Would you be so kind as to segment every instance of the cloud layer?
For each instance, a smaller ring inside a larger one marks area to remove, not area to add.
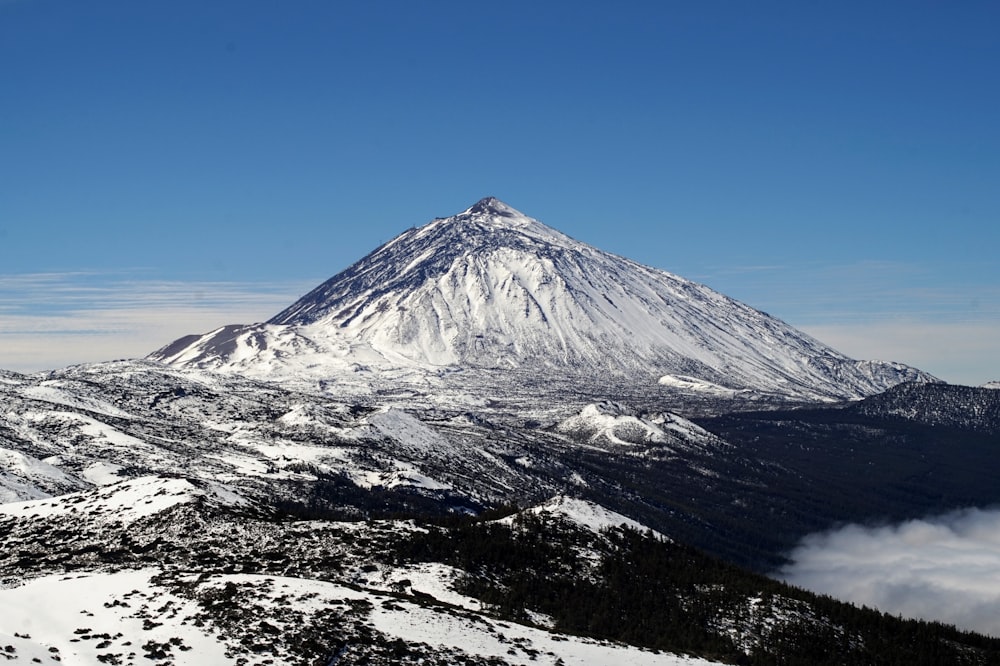
[[[10,276],[0,276],[0,368],[24,372],[54,369],[78,363],[142,357],[184,335],[205,332],[226,324],[259,322],[268,319],[315,285],[296,283],[246,283],[159,281],[126,274],[76,273],[53,273]]]
[[[943,380],[958,384],[979,385],[989,381],[1000,380],[1000,322],[929,321],[924,319],[905,319],[894,321],[849,322],[843,324],[801,325],[800,329],[843,353],[855,358],[902,362],[928,372]]]
[[[810,590],[903,616],[945,622],[959,627],[1000,637],[1000,509],[967,509],[932,518],[876,527],[852,525],[834,531],[808,536],[791,554],[792,562],[775,576]]]
[[[948,382],[975,385],[1000,378],[1000,288],[977,276],[987,269],[973,265],[959,269],[948,265],[929,266],[911,263],[866,261],[848,264],[790,264],[782,266],[729,267],[701,277],[712,286],[755,307],[766,310],[847,355],[859,359],[897,361],[925,370]],[[973,274],[962,284],[942,284],[939,276],[952,273]]]

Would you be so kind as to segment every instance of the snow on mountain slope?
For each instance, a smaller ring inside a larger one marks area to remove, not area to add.
[[[155,659],[165,645],[164,658],[169,654],[174,664],[231,664],[225,656],[226,646],[207,631],[181,625],[180,621],[153,621],[154,614],[148,607],[150,599],[154,597],[171,611],[170,616],[195,614],[198,606],[191,600],[169,594],[150,581],[156,570],[138,570],[113,573],[87,573],[74,576],[52,575],[37,579],[14,589],[0,590],[0,628],[13,635],[5,642],[16,649],[9,651],[8,662],[84,664],[131,663],[139,658]]]
[[[677,377],[689,391],[703,385],[718,391],[752,390],[805,399],[860,398],[906,380],[932,380],[930,376],[900,364],[854,361],[771,316],[689,280],[615,256],[574,240],[490,197],[462,212],[407,231],[321,285],[264,324],[224,327],[203,336],[187,336],[153,353],[150,358],[168,363],[267,376],[331,376],[376,368],[463,369],[524,369],[543,374],[630,378],[653,386],[662,377]]]
[[[86,398],[74,392],[68,382],[54,379],[40,382],[36,385],[26,386],[21,392],[21,396],[42,402],[49,403],[58,407],[63,407],[95,413],[116,418],[131,418],[130,414],[103,401]]]
[[[154,476],[127,480],[98,489],[67,494],[52,498],[0,504],[0,516],[43,518],[53,516],[74,516],[81,520],[99,517],[127,524],[162,511],[179,504],[200,500],[223,506],[246,506],[250,503],[239,495],[218,484],[211,484],[201,488],[184,479],[173,479]]]
[[[579,414],[567,418],[557,426],[557,431],[570,435],[576,440],[595,446],[610,447],[617,451],[642,452],[656,450],[662,454],[669,454],[674,451],[695,449],[705,451],[718,450],[728,447],[721,439],[686,419],[670,413],[644,414],[617,403],[607,401],[597,404],[590,404],[584,407]]]
[[[623,527],[643,532],[652,531],[648,527],[632,519],[592,502],[563,495],[559,495],[542,504],[526,510],[527,513],[536,515],[561,517],[596,534],[607,529]],[[514,515],[500,520],[505,524],[512,524],[514,520]],[[661,539],[665,537],[654,531]]]
[[[215,374],[145,361],[119,361],[78,366],[31,376],[13,384],[0,384],[0,500],[7,502],[38,499],[150,475],[183,476],[200,482],[223,481],[249,497],[270,502],[305,502],[314,490],[354,497],[353,491],[393,492],[401,501],[409,493],[466,507],[530,496],[535,499],[555,493],[572,471],[557,461],[563,450],[577,446],[565,437],[538,428],[523,432],[509,430],[526,420],[520,412],[507,415],[499,425],[464,406],[441,410],[416,403],[406,411],[378,402],[348,400],[322,392],[301,392],[288,385],[258,382],[233,374]],[[58,384],[58,396],[47,390]]]
[[[0,503],[39,499],[81,488],[85,483],[53,465],[18,451],[0,448]]]
[[[455,583],[467,572],[437,562],[399,561],[392,544],[428,530],[409,521],[291,521],[245,510],[247,501],[224,488],[177,478],[146,477],[62,497],[0,506],[0,656],[25,663],[123,664],[149,660],[175,664],[452,663],[539,664],[641,664],[669,666],[706,666],[713,662],[596,639],[577,637],[490,616],[483,602],[456,591]],[[566,499],[548,511],[582,517],[590,530],[628,520],[594,506]]]
[[[467,663],[467,657],[499,664],[583,666],[589,664],[641,666],[711,666],[711,661],[656,652],[609,642],[550,633],[545,630],[419,604],[328,582],[271,576],[238,574],[165,579],[159,570],[152,568],[111,572],[87,572],[73,576],[53,575],[36,579],[19,587],[0,591],[0,642],[12,648],[2,652],[8,663],[67,663],[81,666],[163,660],[176,665],[223,666],[238,664],[303,663],[300,657],[270,636],[274,634],[291,635],[315,621],[330,623],[330,614],[346,614],[357,625],[368,627],[370,640],[403,640],[426,649],[430,656],[453,657],[456,663]],[[206,602],[232,590],[251,598],[258,616],[248,619],[247,632],[232,630],[206,614]],[[327,663],[334,664],[340,660],[336,655]]]

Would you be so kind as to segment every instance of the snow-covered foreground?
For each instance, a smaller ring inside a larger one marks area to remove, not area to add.
[[[387,594],[319,581],[260,575],[163,576],[158,568],[102,573],[46,576],[0,592],[0,653],[13,663],[112,664],[141,663],[151,659],[173,664],[199,666],[282,663],[289,656],[283,643],[268,641],[269,634],[293,630],[293,624],[335,611],[353,616],[382,640],[401,639],[411,644],[426,644],[434,652],[447,651],[474,657],[494,657],[511,664],[706,666],[713,662],[551,633],[544,630],[495,620],[442,604],[422,605]],[[253,609],[271,612],[251,614],[241,632],[213,623],[204,612],[205,604],[221,603],[235,589],[244,603],[249,591]]]
[[[149,657],[158,649],[171,653],[177,664],[228,664],[225,645],[205,631],[189,624],[197,609],[194,601],[176,596],[152,583],[153,570],[45,576],[12,589],[0,589],[0,641],[16,648],[6,654],[29,663],[40,657],[45,664],[60,660],[63,664],[129,663]]]
[[[545,628],[551,619],[538,614],[533,627],[493,618],[478,599],[464,595],[456,585],[465,572],[441,563],[380,561],[347,551],[347,544],[365,544],[377,554],[387,549],[372,539],[398,540],[423,529],[407,523],[259,522],[230,513],[248,508],[247,500],[217,484],[194,484],[186,479],[147,476],[56,497],[0,505],[0,527],[6,536],[7,554],[26,564],[46,560],[47,564],[0,577],[0,655],[13,662],[85,665],[146,663],[212,665],[341,663],[420,663],[563,664],[695,665],[712,663],[611,642],[557,634]],[[591,503],[560,497],[528,513],[558,516],[594,533],[616,525],[643,526]],[[300,554],[278,545],[277,540],[291,538],[299,542]],[[272,572],[262,572],[269,562],[283,562]],[[322,566],[307,565],[305,552]]]

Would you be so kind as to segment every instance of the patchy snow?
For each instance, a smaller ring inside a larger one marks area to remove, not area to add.
[[[474,621],[468,616],[438,612],[429,608],[407,604],[379,604],[374,607],[371,617],[374,627],[388,635],[431,645],[456,648],[475,655],[503,659],[505,663],[527,666],[563,664],[567,666],[590,666],[597,664],[605,666],[707,666],[713,663],[706,660],[650,651],[614,643],[557,634],[542,629],[477,617]]]
[[[179,620],[195,613],[197,609],[192,601],[175,596],[151,583],[155,570],[137,570],[112,573],[92,573],[72,575],[50,575],[30,581],[19,587],[0,590],[0,637],[15,648],[8,658],[24,663],[91,665],[107,663],[100,655],[115,654],[122,660],[116,663],[135,663],[149,659],[143,646],[149,642],[172,644],[171,661],[178,666],[230,666],[234,661],[226,657],[226,646],[215,636]],[[139,617],[144,608],[155,622]],[[161,614],[149,609],[155,602],[156,608],[170,610]]]
[[[620,644],[557,634],[542,629],[496,620],[458,610],[416,604],[403,597],[386,596],[372,591],[358,590],[331,583],[289,578],[246,575],[217,576],[202,584],[201,588],[220,587],[229,582],[258,585],[259,601],[265,601],[308,612],[352,601],[364,601],[371,604],[366,621],[375,629],[391,638],[461,651],[474,656],[500,658],[506,663],[527,666],[589,666],[595,664],[607,666],[710,666],[715,662],[645,650]]]
[[[127,434],[112,426],[84,413],[63,411],[42,411],[25,413],[22,417],[26,423],[43,423],[47,421],[60,421],[70,428],[89,438],[96,444],[133,451],[142,451],[147,455],[153,455],[154,447],[142,440]]]
[[[557,430],[561,432],[585,437],[590,444],[610,443],[616,445],[651,444],[661,444],[667,442],[668,438],[662,430],[654,424],[633,414],[626,413],[621,406],[610,403],[590,404],[584,407],[578,415],[568,418],[558,425]]]
[[[367,418],[368,422],[376,432],[386,437],[392,438],[410,449],[422,450],[450,448],[449,444],[439,435],[415,417],[399,409],[391,408],[377,412]]]
[[[38,385],[25,387],[19,392],[24,397],[57,405],[61,405],[117,418],[128,419],[133,418],[131,414],[106,402],[86,397],[77,392],[71,390],[68,386],[64,388],[64,383],[57,380],[43,382]]]
[[[394,468],[390,470],[375,470],[353,469],[345,471],[350,479],[360,487],[368,489],[379,487],[390,489],[400,486],[407,486],[421,488],[428,490],[451,490],[450,484],[440,482],[420,472],[415,465],[399,460],[386,461]]]
[[[79,481],[54,465],[17,451],[0,448],[0,503],[37,499],[48,497],[56,492],[77,488],[81,485]]]
[[[428,595],[441,602],[475,611],[482,610],[482,604],[478,599],[460,594],[454,588],[454,583],[464,572],[448,565],[435,562],[430,562],[391,568],[380,572],[367,579],[366,586],[391,591],[397,591],[409,594],[423,594]]]
[[[250,445],[263,456],[281,466],[297,463],[313,464],[321,467],[328,465],[340,466],[349,461],[349,450],[343,447],[321,446],[315,446],[290,442],[286,443],[282,442],[277,444],[263,444],[257,443]]]
[[[725,446],[723,440],[692,422],[672,413],[657,413],[640,415],[626,406],[615,402],[605,402],[586,405],[577,415],[566,418],[558,424],[556,430],[577,440],[596,447],[624,447],[632,451],[655,448],[660,455],[671,454],[679,450],[706,449]]]
[[[256,653],[238,645],[235,638],[209,624],[191,621],[200,610],[195,600],[177,595],[156,580],[159,570],[147,569],[102,573],[43,576],[16,588],[0,589],[0,639],[15,650],[4,655],[15,662],[97,666],[115,655],[122,664],[155,659],[153,651],[158,645],[177,666],[230,666],[235,663],[258,664],[281,662],[281,654]],[[233,574],[199,578],[192,576],[186,582],[202,594],[234,585],[252,596],[253,603],[271,611],[266,614],[276,631],[288,630],[282,617],[295,613],[306,618],[333,608],[363,608],[360,620],[388,637],[458,651],[481,658],[494,657],[512,665],[571,666],[711,666],[706,660],[661,653],[609,642],[555,634],[543,629],[490,619],[458,609],[420,605],[406,598],[351,588],[333,583],[276,576]]]
[[[108,462],[100,461],[91,464],[84,469],[81,475],[86,479],[95,485],[100,486],[109,485],[121,481],[125,478],[121,473],[124,468],[120,465]]]
[[[662,386],[698,393],[709,394],[719,396],[732,396],[737,395],[740,391],[708,381],[689,376],[681,375],[665,375],[659,378],[658,383]]]
[[[0,504],[48,497],[49,495],[32,484],[20,478],[11,476],[0,469]]]
[[[158,513],[178,504],[191,502],[199,498],[211,497],[219,503],[231,506],[245,504],[245,499],[220,485],[215,485],[206,490],[196,487],[188,480],[153,476],[126,480],[96,489],[77,492],[51,498],[11,503],[0,505],[0,515],[15,517],[42,518],[56,516],[72,516],[84,519],[97,519],[118,520],[127,524],[147,516]]]
[[[693,442],[697,441],[722,443],[717,436],[691,421],[673,413],[661,413],[650,419],[652,422],[666,432],[672,432],[682,436],[685,440]]]
[[[534,466],[533,460],[531,456],[522,456],[515,459],[514,462],[518,465],[525,468],[530,468]]]
[[[288,478],[288,474],[280,471],[274,466],[259,458],[247,455],[241,455],[231,452],[220,454],[207,454],[206,458],[211,458],[223,463],[232,469],[232,473],[219,475],[225,480],[229,481],[239,479],[243,477],[252,477],[276,479]]]
[[[292,405],[288,411],[277,419],[278,423],[290,428],[309,429],[327,432],[338,432],[343,429],[337,419],[325,407],[313,402]]]
[[[548,515],[561,517],[589,530],[595,534],[607,529],[623,527],[645,532],[650,531],[659,538],[666,539],[663,535],[634,520],[592,502],[563,495],[559,495],[540,505],[527,509],[528,513],[539,515]],[[512,524],[516,516],[509,516],[498,521],[505,524]]]

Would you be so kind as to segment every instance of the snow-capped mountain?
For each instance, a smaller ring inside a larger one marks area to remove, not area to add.
[[[605,252],[575,240],[493,198],[486,198],[459,214],[410,229],[318,287],[264,324],[224,326],[203,336],[187,336],[153,353],[150,358],[175,365],[241,373],[260,377],[333,378],[370,370],[418,372],[420,382],[449,370],[477,371],[518,370],[544,376],[626,381],[663,390],[706,392],[722,396],[753,392],[810,400],[856,398],[873,394],[904,381],[933,381],[934,377],[897,363],[853,360],[775,318],[689,280]]]

